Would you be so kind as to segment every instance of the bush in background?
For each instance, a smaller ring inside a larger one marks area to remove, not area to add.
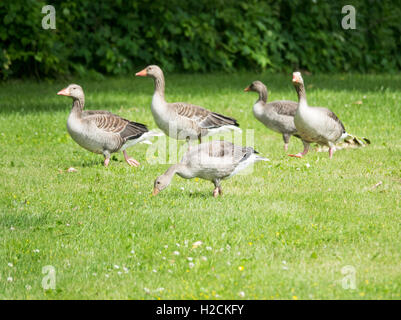
[[[401,7],[393,1],[381,0],[326,1],[320,0],[203,0],[147,0],[87,1],[83,0],[55,2],[57,30],[43,30],[41,25],[42,17],[41,8],[48,3],[40,0],[2,0],[0,4],[0,78],[31,76],[39,77],[54,77],[75,73],[99,72],[104,74],[117,75],[131,73],[148,64],[158,64],[168,71],[194,71],[198,72],[241,69],[283,71],[288,71],[299,68],[315,72],[394,72],[401,70],[401,57],[399,53],[401,41]],[[342,15],[341,7],[351,3],[356,9],[356,30],[342,30],[341,25]]]

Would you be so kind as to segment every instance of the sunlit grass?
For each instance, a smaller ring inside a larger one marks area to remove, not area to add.
[[[303,159],[289,158],[283,151],[282,137],[268,130],[252,116],[252,106],[257,96],[242,90],[254,80],[262,80],[269,88],[269,100],[297,98],[289,76],[236,74],[232,75],[166,75],[166,97],[168,101],[188,101],[238,119],[242,129],[255,129],[255,148],[270,159],[270,163],[258,163],[251,174],[238,176],[223,182],[224,196],[218,199],[211,197],[213,185],[206,181],[185,180],[175,177],[170,187],[155,197],[150,196],[154,180],[168,165],[150,165],[146,158],[147,145],[140,145],[127,151],[142,164],[140,168],[131,168],[124,162],[121,154],[116,154],[108,169],[102,166],[102,157],[85,151],[72,141],[66,130],[66,120],[72,103],[68,98],[55,96],[68,82],[46,83],[19,81],[0,84],[0,144],[1,148],[0,187],[0,298],[59,299],[65,298],[198,299],[337,299],[399,299],[401,290],[400,194],[401,190],[401,76],[331,75],[305,77],[309,105],[328,106],[339,116],[350,133],[370,138],[372,145],[363,149],[337,151],[331,161],[326,153],[311,152]],[[106,109],[155,128],[150,109],[153,82],[149,79],[129,78],[91,81],[86,79],[69,81],[82,85],[86,92],[86,109]],[[56,290],[42,290],[42,268],[47,265],[56,267]],[[356,271],[356,290],[345,290],[342,286],[342,267],[352,265]],[[289,152],[299,152],[303,146],[297,139],[291,138]],[[66,173],[69,166],[77,169],[76,173]],[[201,245],[192,247],[197,240]]]

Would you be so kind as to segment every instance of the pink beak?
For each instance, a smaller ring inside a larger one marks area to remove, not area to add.
[[[61,95],[68,96],[70,95],[68,88],[65,88],[61,90],[57,93],[57,95]]]
[[[146,68],[141,71],[136,73],[135,75],[138,76],[147,76],[147,73]]]

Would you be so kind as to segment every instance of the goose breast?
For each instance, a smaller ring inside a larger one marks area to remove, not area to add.
[[[79,118],[72,112],[69,117],[67,121],[67,129],[72,138],[76,142],[82,147],[90,151],[95,153],[102,154],[104,150],[109,150],[110,152],[114,152],[118,150],[121,146],[121,140],[118,134],[110,132],[106,132],[98,127],[95,121],[86,121],[86,119]]]
[[[327,144],[328,141],[335,142],[340,138],[345,131],[344,127],[340,120],[336,117],[334,113],[325,108],[319,107],[310,107],[306,109],[299,108],[295,116],[294,121],[296,127],[301,136],[308,141],[312,141],[324,144]]]
[[[267,127],[272,130],[279,133],[288,133],[292,134],[296,132],[296,128],[294,123],[294,119],[292,115],[285,114],[281,114],[277,112],[274,107],[273,102],[266,104],[262,102],[258,102],[254,105],[253,110],[254,116]]]

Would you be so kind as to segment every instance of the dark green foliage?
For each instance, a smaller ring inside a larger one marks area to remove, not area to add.
[[[300,68],[316,72],[351,71],[365,72],[396,71],[401,69],[400,43],[401,39],[401,1],[377,0],[353,0],[352,4],[356,9],[356,30],[343,30],[341,26],[342,15],[341,8],[350,2],[343,1],[303,0],[251,0],[247,1],[225,0],[147,0],[87,1],[83,0],[69,1],[55,1],[57,30],[43,30],[41,26],[42,17],[41,8],[48,3],[41,0],[1,0],[0,5],[0,77],[32,75],[52,77],[72,73],[98,72],[114,75],[131,73],[148,64],[158,64],[168,71],[208,71],[242,69],[284,71]]]

